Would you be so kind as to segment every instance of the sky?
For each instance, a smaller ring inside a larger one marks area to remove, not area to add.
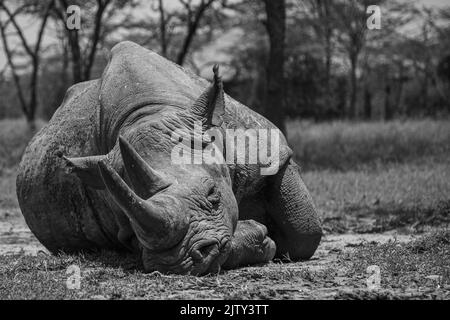
[[[17,20],[20,25],[25,27],[25,36],[31,44],[36,37],[38,25],[35,20],[28,18],[21,18]],[[417,4],[432,7],[439,7],[450,6],[450,0],[416,0]],[[4,53],[2,44],[0,42],[0,72],[5,68],[6,64],[6,58]],[[45,47],[45,45],[54,41],[54,37],[51,32],[52,26],[50,25],[50,30],[46,32],[43,43]],[[173,2],[175,1],[171,0],[168,2],[166,1],[167,5],[165,6],[170,7]],[[6,16],[0,16],[1,19],[4,20]],[[406,2],[411,0],[400,0]],[[144,12],[147,10],[143,10],[140,12]],[[14,45],[10,46],[14,48]]]
[[[450,0],[423,0],[421,1],[418,2],[428,5],[426,6],[441,6],[450,5]],[[406,1],[410,1],[408,0],[403,0]]]

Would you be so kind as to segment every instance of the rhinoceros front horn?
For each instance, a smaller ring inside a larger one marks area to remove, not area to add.
[[[100,173],[106,188],[117,204],[128,217],[134,225],[138,226],[137,234],[138,238],[148,246],[156,246],[155,243],[159,243],[157,239],[163,239],[170,236],[170,238],[178,238],[177,230],[180,230],[181,220],[177,214],[163,210],[160,206],[150,199],[144,200],[133,191],[113,168],[104,161],[100,161],[98,165]]]
[[[121,135],[119,138],[119,144],[125,169],[137,194],[145,199],[149,198],[158,192],[168,187],[171,183],[160,174],[149,166],[136,151],[131,144],[126,141]]]

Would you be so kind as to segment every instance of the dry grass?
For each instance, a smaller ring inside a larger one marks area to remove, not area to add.
[[[450,290],[448,280],[450,248],[448,230],[437,233],[427,233],[420,239],[409,244],[389,243],[364,243],[359,246],[342,249],[335,248],[318,254],[319,258],[303,263],[277,264],[249,267],[200,278],[189,276],[163,275],[157,272],[145,275],[135,258],[117,253],[103,252],[73,256],[65,255],[53,256],[42,254],[32,257],[21,254],[0,256],[0,299],[72,299],[81,298],[104,299],[222,299],[363,298],[376,299],[409,298],[448,299]],[[303,177],[310,190],[323,220],[326,233],[355,232],[380,232],[393,229],[408,233],[427,232],[437,227],[448,229],[450,213],[450,122],[424,120],[403,122],[353,124],[340,122],[314,125],[302,123],[290,123],[290,142],[304,170]],[[2,120],[0,124],[0,221],[2,209],[18,213],[15,191],[15,179],[17,164],[30,136],[23,120]],[[382,269],[382,291],[368,291],[366,287],[366,266],[376,263]],[[80,266],[82,277],[81,291],[66,289],[67,267],[73,264]]]
[[[410,298],[431,299],[450,299],[449,264],[450,245],[449,230],[425,236],[409,243],[398,243],[394,241],[383,244],[375,243],[365,243],[339,252],[333,251],[326,254],[334,255],[334,259],[330,259],[325,266],[320,266],[320,261],[311,261],[306,264],[302,263],[279,264],[275,263],[238,269],[202,277],[171,275],[164,275],[158,272],[144,274],[140,266],[133,257],[109,252],[102,252],[72,256],[63,254],[56,256],[41,254],[35,257],[20,255],[0,256],[0,299],[214,299],[299,299],[303,298],[318,299],[328,298],[341,299],[406,299]],[[368,265],[378,265],[381,270],[381,289],[374,291],[368,290],[366,285]],[[76,265],[80,268],[81,286],[79,290],[67,289],[66,282],[70,275],[67,271],[70,265]]]
[[[16,176],[16,171],[12,169],[4,169],[0,174],[0,209],[5,209],[9,210],[9,209],[18,207],[18,201],[17,201],[15,184]],[[0,218],[2,216],[0,212]]]
[[[421,230],[424,225],[448,225],[450,221],[450,137],[450,121],[412,120],[407,122],[395,121],[386,123],[374,122],[361,123],[339,122],[316,124],[304,122],[291,122],[288,127],[290,143],[294,150],[296,159],[301,165],[304,179],[314,199],[323,219],[326,232],[379,232],[409,226]]]
[[[436,288],[443,288],[450,289],[450,229],[445,230],[440,230],[429,234],[409,243],[401,244],[392,241],[385,244],[375,244],[369,243],[359,248],[352,253],[352,258],[354,262],[351,271],[357,274],[362,274],[366,270],[368,265],[375,265],[380,268],[381,282],[381,286],[386,290],[416,291],[418,287],[423,291],[425,287],[429,289]]]
[[[307,122],[290,122],[288,126],[289,141],[295,152],[296,159],[305,170],[319,169],[356,170],[362,166],[382,166],[387,163],[400,163],[420,161],[423,157],[434,157],[446,160],[450,152],[450,120],[439,121],[433,120],[409,120],[407,121],[375,122],[362,122],[358,123],[346,122],[338,122],[315,124]]]
[[[325,225],[325,230],[329,232],[346,232],[350,231],[365,232],[380,232],[406,226],[412,226],[419,229],[426,225],[439,225],[444,226],[450,224],[450,163],[440,163],[429,159],[420,164],[409,164],[387,165],[383,168],[357,171],[353,170],[345,172],[324,170],[307,172],[303,174],[303,178],[311,193]]]
[[[17,208],[18,204],[16,196],[15,187],[16,172],[17,166],[26,147],[29,141],[35,133],[29,129],[25,120],[23,119],[5,119],[0,121],[0,209],[8,209]],[[37,121],[37,129],[41,128],[45,123],[41,121]],[[0,211],[0,218],[2,216]]]
[[[0,174],[3,169],[13,167],[18,164],[25,148],[31,138],[36,133],[29,129],[25,120],[21,119],[5,119],[0,121]],[[42,127],[44,123],[42,121],[38,121],[36,126],[38,129]]]

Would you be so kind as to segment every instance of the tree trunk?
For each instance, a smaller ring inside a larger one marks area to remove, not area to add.
[[[393,117],[393,113],[392,106],[390,102],[391,90],[391,88],[389,84],[388,83],[385,87],[385,120],[391,120]]]
[[[326,100],[327,106],[325,107],[329,108],[331,106],[332,102],[332,98],[331,79],[331,61],[332,57],[331,48],[331,38],[327,37],[326,42],[326,59],[325,63],[326,73],[326,80],[325,78],[326,84]]]
[[[167,57],[167,47],[166,28],[166,18],[163,4],[163,0],[159,0],[159,7],[158,7],[160,15],[160,34],[161,50],[161,54],[165,57]]]
[[[110,2],[110,0],[103,1],[97,0],[97,8],[95,14],[93,33],[88,37],[88,42],[83,53],[81,46],[84,42],[80,40],[80,35],[79,30],[75,29],[66,31],[71,53],[72,73],[72,82],[73,84],[89,80],[91,75],[91,71],[94,63],[98,45],[101,39],[101,34],[103,15]],[[66,23],[66,19],[65,12],[69,6],[66,0],[60,0],[61,8],[55,11],[64,26]]]
[[[358,115],[356,107],[357,85],[357,79],[356,72],[357,60],[356,56],[351,56],[350,59],[351,66],[350,77],[350,97],[349,114],[350,118],[357,118]]]
[[[266,25],[269,37],[270,49],[269,58],[267,68],[267,87],[264,112],[268,119],[273,123],[284,133],[286,133],[285,122],[285,107],[284,84],[284,69],[285,29],[286,15],[285,0],[265,0],[265,5],[267,17],[267,23]]]
[[[398,87],[397,94],[395,102],[395,105],[399,113],[403,116],[407,114],[407,113],[403,104],[402,103],[403,90],[404,82],[404,67],[402,63],[400,63],[399,72]]]
[[[364,89],[364,117],[366,120],[370,120],[371,119],[372,111],[372,95],[370,91],[367,86]]]
[[[26,118],[28,130],[32,133],[36,132],[36,121],[34,115],[31,119],[27,114]]]
[[[83,81],[82,60],[81,54],[81,50],[79,44],[78,34],[78,30],[69,30],[68,33],[69,44],[71,49],[72,71],[72,82],[75,84]]]
[[[330,11],[330,4],[329,0],[321,1],[323,0],[317,0],[318,9],[320,20],[319,20],[323,27],[323,31],[325,55],[325,95],[326,107],[329,108],[333,102],[332,96],[331,81],[331,75],[332,53],[332,28],[330,24],[330,18],[331,20]]]
[[[103,15],[109,3],[109,0],[107,1],[97,1],[98,5],[95,18],[95,24],[93,33],[90,40],[91,44],[88,56],[87,55],[86,61],[83,72],[84,72],[83,77],[83,81],[87,81],[90,80],[92,67],[93,67],[97,51],[98,44],[99,44],[102,26]]]
[[[428,65],[426,64],[424,73],[425,71],[424,78],[422,84],[422,95],[421,93],[422,101],[422,105],[421,107],[423,111],[424,109],[425,114],[428,115],[430,114],[431,110],[429,110],[429,102],[428,104],[429,99],[428,95],[429,89],[428,91],[429,82],[428,69]]]

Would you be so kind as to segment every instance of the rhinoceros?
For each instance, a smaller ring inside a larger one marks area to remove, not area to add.
[[[225,94],[218,68],[214,67],[214,80],[210,83],[157,54],[134,43],[126,41],[118,44],[111,50],[109,62],[100,79],[79,83],[69,88],[61,105],[47,125],[34,136],[24,152],[17,179],[17,194],[21,210],[28,225],[39,241],[52,253],[64,252],[73,253],[89,250],[105,250],[128,251],[140,258],[144,270],[168,273],[201,275],[252,264],[266,263],[275,257],[288,258],[293,261],[308,259],[313,255],[320,242],[322,231],[317,212],[284,136],[280,133],[279,162],[272,174],[261,174],[261,164],[223,163],[174,163],[171,152],[184,138],[172,139],[175,131],[191,132],[195,122],[202,124],[200,130],[216,129],[221,132],[230,129],[277,129],[267,119]],[[211,140],[201,143],[201,149],[215,142]],[[228,151],[224,147],[222,156]],[[236,153],[248,151],[238,149]]]

